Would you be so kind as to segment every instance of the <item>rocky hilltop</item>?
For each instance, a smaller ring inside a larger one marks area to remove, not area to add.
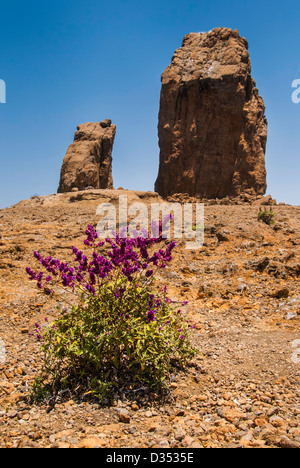
[[[64,159],[58,193],[42,197],[36,196],[0,211],[0,448],[212,448],[300,448],[300,424],[299,420],[300,344],[299,328],[300,312],[300,208],[276,203],[271,196],[263,197],[266,187],[264,156],[267,132],[264,105],[252,79],[247,43],[236,31],[220,28],[205,34],[188,34],[163,75],[159,120],[160,166],[155,193],[112,189],[111,157],[116,128],[110,120],[80,125]],[[188,208],[205,197],[204,225],[205,237],[202,249],[187,250],[185,239],[179,238],[171,264],[155,272],[158,289],[167,286],[170,300],[181,305],[181,313],[191,327],[191,338],[198,352],[184,372],[172,371],[169,393],[163,398],[147,387],[134,389],[125,383],[112,388],[110,395],[101,403],[88,392],[61,390],[56,397],[47,394],[42,402],[34,404],[30,398],[30,389],[42,369],[43,353],[32,333],[43,324],[53,322],[59,316],[58,305],[68,308],[74,303],[74,295],[66,296],[63,289],[57,299],[38,290],[25,271],[26,267],[34,265],[34,251],[72,264],[73,245],[85,252],[85,231],[88,224],[95,226],[100,221],[99,204],[114,208],[120,228],[120,195],[126,196],[128,205],[145,206],[150,217],[152,204],[164,204],[167,196],[178,205],[189,202]]]
[[[112,151],[116,130],[116,126],[112,124],[110,118],[98,123],[86,123],[78,126],[74,138],[74,142],[69,146],[62,164],[58,193],[69,192],[76,189],[83,190],[87,188],[102,189],[113,189],[112,166]]]
[[[155,190],[164,197],[178,193],[187,193],[192,196],[210,198],[235,197],[243,193],[262,196],[266,190],[265,152],[267,136],[267,123],[264,103],[259,94],[251,74],[251,66],[247,40],[239,35],[239,31],[226,28],[218,28],[206,33],[192,33],[185,36],[181,47],[175,51],[171,63],[162,74],[162,81],[158,129],[160,152],[159,172],[155,186]]]
[[[158,277],[159,285],[168,285],[169,297],[176,301],[190,301],[182,309],[182,313],[194,328],[192,338],[199,351],[196,362],[184,373],[173,372],[170,399],[161,402],[159,396],[144,387],[133,394],[125,387],[115,389],[109,402],[102,406],[84,394],[78,399],[66,391],[56,401],[50,400],[38,405],[30,404],[28,400],[31,385],[41,368],[43,356],[38,342],[27,333],[34,331],[36,322],[54,321],[58,313],[54,299],[39,293],[24,270],[27,265],[33,266],[33,250],[70,262],[73,258],[72,245],[84,250],[86,224],[95,224],[100,220],[95,211],[100,203],[111,203],[118,208],[118,194],[128,195],[128,203],[143,202],[150,209],[151,203],[163,203],[156,193],[112,190],[86,190],[34,198],[0,211],[0,337],[6,348],[6,360],[0,359],[0,447],[66,448],[79,447],[146,447],[150,448],[245,447],[281,447],[300,448],[299,402],[300,398],[299,328],[300,312],[299,280],[300,274],[300,208],[291,206],[273,206],[275,224],[271,226],[257,220],[258,206],[247,203],[236,205],[216,204],[205,207],[205,244],[199,251],[186,250],[184,241],[180,239],[172,262]]]

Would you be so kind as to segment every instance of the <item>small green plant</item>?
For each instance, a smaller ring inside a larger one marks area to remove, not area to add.
[[[112,387],[126,384],[130,387],[142,384],[159,391],[165,386],[173,366],[184,366],[196,352],[189,339],[189,324],[183,317],[181,311],[167,296],[167,287],[157,287],[155,277],[155,268],[165,268],[166,264],[171,261],[176,242],[171,242],[163,249],[153,251],[155,244],[165,242],[161,234],[156,238],[139,237],[131,238],[122,238],[118,235],[113,239],[106,239],[106,256],[103,242],[98,243],[96,230],[90,225],[86,232],[88,236],[84,244],[93,249],[90,261],[84,253],[73,247],[76,265],[72,267],[67,263],[35,253],[35,257],[47,271],[45,276],[43,272],[37,273],[27,266],[27,271],[31,280],[35,280],[39,289],[44,289],[48,295],[54,293],[53,286],[57,283],[75,294],[76,300],[70,307],[59,309],[59,317],[51,324],[46,317],[44,326],[35,323],[36,339],[41,342],[44,360],[42,371],[34,385],[33,394],[39,399],[47,392],[53,393],[65,389],[77,387],[102,399],[111,391]]]
[[[261,221],[270,226],[273,224],[274,224],[275,220],[274,221],[275,214],[271,207],[270,207],[268,211],[267,208],[261,209],[260,210],[257,217],[258,221]]]

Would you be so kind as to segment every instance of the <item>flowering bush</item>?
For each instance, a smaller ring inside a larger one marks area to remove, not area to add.
[[[46,318],[45,325],[35,324],[36,338],[40,341],[44,355],[43,368],[35,388],[46,388],[52,386],[53,391],[73,383],[88,386],[88,391],[103,396],[113,385],[117,385],[126,378],[130,385],[142,383],[157,389],[162,387],[171,370],[173,364],[184,365],[193,355],[195,351],[190,343],[188,323],[182,317],[181,312],[167,296],[167,288],[155,287],[155,270],[164,268],[172,259],[172,252],[176,245],[174,241],[167,244],[162,234],[164,223],[160,223],[157,237],[150,238],[145,235],[129,238],[118,235],[113,239],[108,238],[103,242],[99,242],[98,235],[93,226],[88,226],[84,243],[91,251],[91,258],[73,246],[74,266],[51,257],[43,257],[39,252],[34,252],[35,259],[45,268],[42,272],[33,271],[29,266],[26,270],[30,279],[36,281],[38,288],[49,294],[55,294],[55,286],[62,287],[75,295],[76,301],[67,308],[62,308],[57,319],[51,324]],[[155,251],[155,245],[165,243],[164,247]]]

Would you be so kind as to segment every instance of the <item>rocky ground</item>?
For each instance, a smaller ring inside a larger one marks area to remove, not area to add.
[[[37,447],[87,447],[145,447],[172,448],[183,447],[200,448],[217,447],[300,448],[300,335],[300,295],[299,286],[300,264],[300,207],[282,205],[273,207],[275,224],[271,227],[257,220],[258,207],[247,203],[236,205],[215,204],[205,207],[205,244],[200,250],[186,250],[184,240],[180,241],[174,260],[159,279],[169,285],[169,294],[173,299],[190,301],[183,312],[195,327],[191,338],[200,351],[194,363],[183,373],[173,375],[169,399],[161,401],[157,395],[143,389],[130,398],[122,388],[108,407],[83,398],[79,401],[67,394],[56,403],[30,404],[27,397],[41,366],[40,344],[28,334],[36,323],[56,316],[55,304],[39,294],[25,273],[25,267],[33,264],[32,250],[60,258],[69,258],[72,245],[82,246],[86,224],[97,224],[96,207],[103,201],[117,202],[119,193],[128,194],[128,203],[137,201],[149,204],[160,200],[149,192],[93,191],[37,197],[0,211],[0,448]]]

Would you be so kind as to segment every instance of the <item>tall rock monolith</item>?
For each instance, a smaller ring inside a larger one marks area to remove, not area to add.
[[[262,196],[266,190],[265,154],[267,135],[267,121],[265,115],[265,107],[251,74],[251,66],[247,40],[239,35],[239,31],[226,28],[218,28],[206,33],[191,33],[185,36],[181,47],[175,51],[171,62],[162,75],[158,131],[160,151],[159,172],[154,189],[164,198],[177,193],[185,193],[203,198],[221,198],[229,196],[235,197],[245,193]]]
[[[112,124],[110,119],[105,120],[97,123],[85,123],[78,126],[74,137],[74,141],[69,147],[64,158],[62,166],[58,193],[69,192],[73,189],[83,190],[88,187],[98,189],[113,189],[112,166],[112,151],[116,130],[116,126]]]

